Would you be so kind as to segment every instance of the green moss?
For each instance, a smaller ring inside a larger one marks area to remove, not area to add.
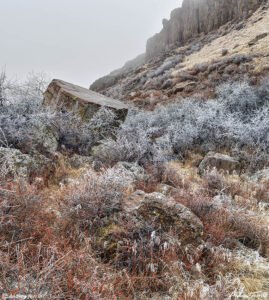
[[[111,223],[111,224],[106,225],[102,227],[99,229],[100,239],[105,239],[110,235],[110,231],[113,229],[117,229],[118,227],[115,223]]]

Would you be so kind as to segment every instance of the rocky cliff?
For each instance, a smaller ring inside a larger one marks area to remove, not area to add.
[[[165,102],[180,97],[187,97],[197,93],[209,97],[214,94],[216,86],[229,79],[238,80],[247,77],[255,84],[269,72],[269,5],[268,1],[255,0],[251,1],[215,0],[184,0],[182,8],[172,11],[170,21],[164,21],[164,29],[154,37],[149,40],[147,47],[147,56],[139,60],[137,64],[133,64],[128,68],[120,69],[98,80],[92,85],[91,89],[110,97],[128,102],[132,102],[139,107],[152,107],[158,103]]]
[[[178,8],[172,11],[170,20],[163,19],[163,30],[148,40],[146,53],[147,58],[151,58],[167,50],[176,45],[181,45],[190,39],[202,33],[207,33],[220,27],[230,21],[237,21],[241,19],[245,19],[249,16],[259,7],[263,0],[184,0],[181,8]]]

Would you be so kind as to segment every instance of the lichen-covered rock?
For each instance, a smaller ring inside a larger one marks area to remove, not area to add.
[[[87,89],[61,80],[54,79],[49,85],[47,90],[44,95],[44,100],[43,105],[48,105],[54,110],[72,111],[77,114],[83,119],[90,119],[101,107],[105,107],[109,109],[113,110],[119,119],[124,120],[127,114],[128,110],[128,106],[123,103],[123,102],[110,98]]]
[[[227,171],[231,174],[234,170],[236,172],[240,172],[241,167],[240,162],[236,159],[227,155],[221,154],[219,153],[209,152],[202,161],[199,166],[199,170],[200,174],[202,174],[206,171],[210,169],[216,168],[218,170],[222,170]]]
[[[141,218],[149,222],[152,222],[156,224],[161,224],[167,231],[171,229],[176,233],[181,242],[188,243],[194,242],[200,238],[203,233],[203,225],[199,218],[192,213],[188,208],[181,204],[176,202],[172,198],[168,198],[160,193],[156,193],[147,194],[142,191],[136,191],[123,201],[123,210],[129,213],[138,215]]]
[[[105,158],[109,157],[110,148],[105,144],[101,143],[99,145],[93,146],[91,149],[91,153],[90,151],[91,156],[95,157],[101,160],[105,159]]]
[[[23,150],[27,153],[38,152],[45,155],[49,154],[53,154],[57,151],[58,147],[58,142],[59,138],[57,133],[55,129],[51,126],[39,126],[41,127],[36,127],[32,129],[32,130],[24,141],[23,140],[23,145],[20,145]]]
[[[157,189],[158,192],[166,196],[173,196],[171,195],[176,194],[178,190],[176,188],[166,184],[159,184],[159,185]]]
[[[249,178],[252,180],[259,181],[263,182],[261,181],[269,181],[269,169],[267,168],[262,170],[261,170],[257,172]]]
[[[122,162],[118,162],[115,166],[115,168],[120,169],[130,177],[132,177],[134,181],[137,180],[145,180],[149,175],[145,172],[144,168],[141,167],[135,163]]]
[[[0,147],[0,172],[3,177],[20,177],[28,179],[28,178],[40,175],[47,177],[54,171],[54,163],[49,159],[43,155],[37,154],[32,155],[24,154],[20,151],[16,149],[6,148]]]
[[[88,164],[92,164],[94,159],[92,158],[94,157],[78,155],[75,155],[68,159],[68,161],[69,163],[72,168],[78,169],[84,165]]]

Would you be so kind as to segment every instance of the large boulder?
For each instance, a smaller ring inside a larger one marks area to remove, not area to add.
[[[209,152],[202,161],[199,166],[199,170],[200,174],[202,174],[208,170],[211,169],[215,168],[218,170],[229,171],[227,172],[232,173],[233,171],[237,172],[240,172],[241,167],[240,162],[236,159],[227,155],[221,154],[219,153]]]
[[[44,100],[43,105],[50,106],[53,110],[72,111],[76,113],[83,119],[90,119],[101,107],[105,107],[114,111],[119,119],[125,119],[128,111],[128,106],[122,102],[105,96],[95,92],[79,86],[60,80],[55,79],[49,84],[48,88],[44,94]]]
[[[129,213],[134,214],[146,221],[156,224],[160,224],[168,231],[172,229],[176,234],[181,242],[186,243],[192,243],[199,240],[203,233],[203,225],[199,218],[192,213],[188,208],[172,199],[167,197],[160,193],[154,193],[148,194],[142,191],[136,191],[124,200],[122,204],[123,210]]]

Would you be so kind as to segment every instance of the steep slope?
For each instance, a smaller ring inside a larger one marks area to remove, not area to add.
[[[268,1],[265,2],[250,17],[243,19],[238,22],[231,21],[217,29],[206,34],[204,32],[196,35],[182,46],[176,46],[171,50],[164,52],[150,59],[146,58],[144,63],[137,67],[122,71],[118,70],[116,74],[111,74],[98,80],[92,84],[91,89],[112,97],[127,101],[132,101],[136,105],[140,107],[151,107],[158,103],[173,99],[180,96],[184,97],[199,93],[208,96],[212,95],[216,86],[222,82],[231,79],[237,80],[247,76],[254,83],[269,72],[269,16]],[[243,11],[239,3],[236,12]],[[222,1],[218,0],[219,6]]]
[[[230,21],[236,22],[249,16],[259,7],[263,0],[184,0],[181,8],[178,8],[172,11],[170,20],[163,19],[163,30],[158,34],[148,40],[146,53],[148,58],[153,57],[170,48],[177,44],[180,45],[184,44],[185,42],[201,33],[207,33],[220,27]]]

